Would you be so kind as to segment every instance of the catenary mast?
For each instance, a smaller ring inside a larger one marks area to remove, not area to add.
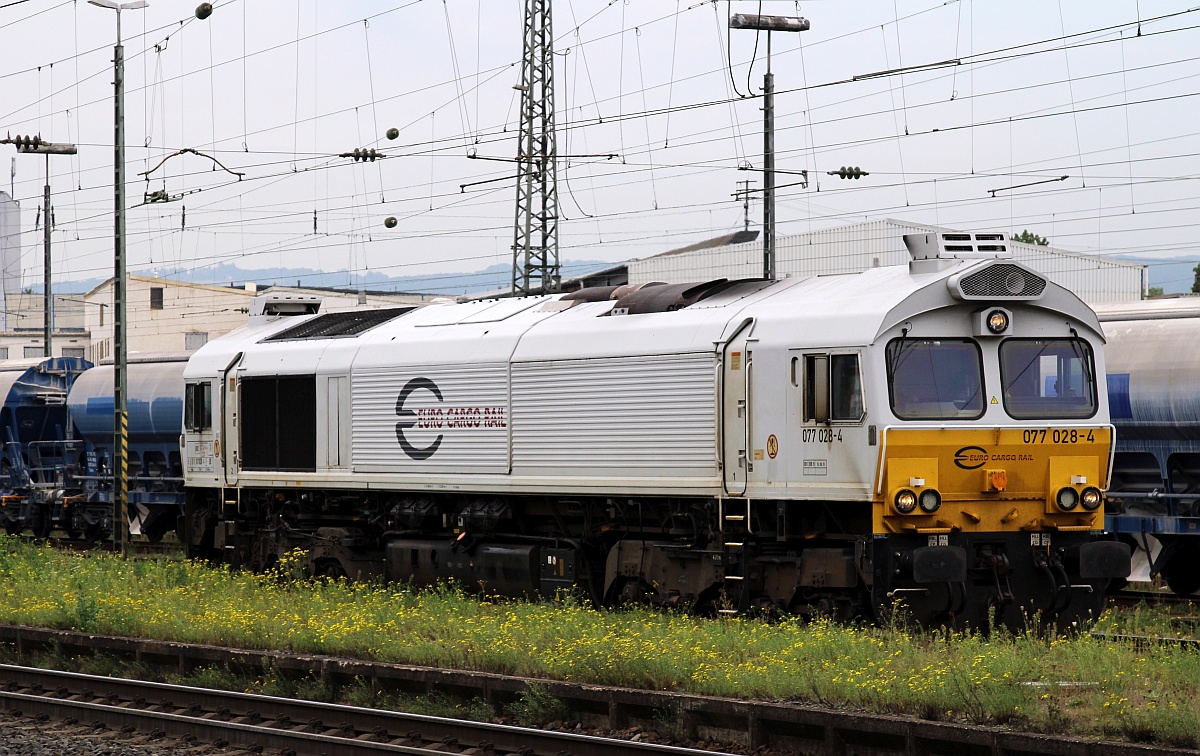
[[[521,81],[517,87],[521,92],[521,122],[517,158],[517,193],[513,261],[512,296],[521,296],[557,292],[560,285],[560,267],[558,243],[558,197],[557,193],[553,71],[553,40],[550,0],[527,0],[523,28],[523,55]]]

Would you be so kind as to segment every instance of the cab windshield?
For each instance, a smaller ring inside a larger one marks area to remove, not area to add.
[[[911,420],[928,419],[976,419],[983,415],[985,407],[982,386],[982,356],[978,345],[970,339],[917,339],[899,338],[891,340],[887,347],[889,390],[893,412],[898,418]]]
[[[1083,339],[1009,339],[1002,343],[999,350],[1004,405],[1009,415],[1015,419],[1058,419],[1091,417],[1097,412],[1093,362],[1090,346]]]

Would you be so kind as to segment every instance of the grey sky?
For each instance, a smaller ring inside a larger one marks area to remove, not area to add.
[[[460,191],[459,184],[509,176],[511,164],[467,159],[466,154],[514,156],[522,8],[519,0],[391,0],[387,2],[220,2],[207,22],[193,18],[194,3],[152,0],[150,9],[124,12],[130,206],[152,190],[183,196],[175,202],[129,208],[130,268],[181,266],[193,271],[231,260],[243,267],[296,266],[405,275],[474,270],[510,260],[514,194],[511,180]],[[779,197],[780,234],[886,216],[975,229],[1035,230],[1066,250],[1195,256],[1196,177],[1200,172],[1200,12],[1182,1],[1004,0],[821,2],[732,2],[732,10],[806,16],[812,31],[774,37],[779,169],[810,171],[810,186],[783,188]],[[766,40],[752,32],[725,30],[731,4],[666,0],[556,0],[558,147],[562,154],[619,153],[615,160],[573,158],[559,166],[562,258],[618,260],[648,255],[742,226],[742,205],[729,195],[761,165],[761,99],[724,102],[761,87]],[[79,1],[31,0],[0,9],[0,131],[78,143],[79,157],[51,159],[56,210],[55,261],[64,278],[99,277],[111,272],[112,122],[111,56],[116,14]],[[43,184],[43,159],[1,147],[5,166],[16,155],[14,190],[31,231]],[[138,175],[181,147],[199,149],[245,177],[240,180],[195,154],[171,158],[146,181]],[[26,281],[41,278],[40,238],[26,233]],[[375,163],[354,163],[335,154],[371,145],[391,156]],[[856,182],[823,175],[845,164],[872,172]],[[1069,179],[990,194],[988,192],[1065,175]],[[903,67],[910,72],[853,81],[854,77]],[[911,68],[953,59],[961,63],[917,71]],[[382,136],[390,126],[401,130],[395,142]]]

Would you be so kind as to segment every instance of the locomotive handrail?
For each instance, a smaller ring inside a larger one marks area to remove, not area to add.
[[[1200,492],[1194,493],[1167,493],[1156,490],[1146,492],[1106,492],[1105,495],[1110,498],[1137,498],[1160,499],[1189,499],[1200,498]]]

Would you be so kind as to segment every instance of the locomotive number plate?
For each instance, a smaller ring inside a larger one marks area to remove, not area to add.
[[[1027,444],[1060,444],[1095,443],[1095,429],[1027,429],[1022,432],[1023,442]]]

